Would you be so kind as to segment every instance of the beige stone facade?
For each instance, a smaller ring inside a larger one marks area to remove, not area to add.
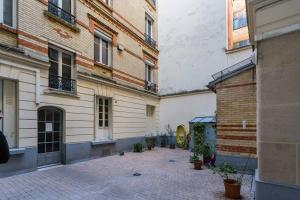
[[[156,133],[159,129],[159,99],[157,95],[158,60],[157,39],[157,17],[156,6],[153,1],[143,0],[110,0],[108,5],[102,0],[93,1],[87,0],[57,1],[37,0],[20,0],[13,2],[12,10],[14,22],[10,25],[0,20],[0,41],[2,45],[0,56],[0,75],[1,81],[12,80],[17,91],[9,97],[16,100],[16,114],[14,115],[16,131],[14,132],[15,140],[11,146],[12,150],[26,157],[26,149],[33,149],[37,152],[39,139],[38,133],[43,125],[39,125],[40,119],[38,112],[43,109],[58,109],[62,114],[61,129],[61,145],[62,160],[68,160],[68,154],[72,154],[65,146],[84,143],[89,144],[87,151],[97,155],[97,151],[93,151],[93,143],[101,145],[102,140],[106,140],[118,146],[118,140],[123,139],[127,141],[131,138],[140,138],[150,133]],[[50,56],[50,47],[59,53],[57,64],[58,76],[52,80],[50,70],[56,70],[54,62]],[[150,38],[145,36],[145,20],[146,16],[152,20]],[[95,43],[97,35],[103,42],[100,50],[96,51]],[[147,116],[147,105],[155,108],[151,116]],[[52,124],[46,123],[46,133],[53,129]],[[70,14],[62,9],[65,3],[70,7]],[[70,56],[71,61],[68,67],[65,63],[66,55]],[[96,60],[99,51],[101,59],[106,58],[102,63]],[[68,74],[68,78],[59,78],[59,74]],[[3,127],[11,126],[3,121]],[[90,157],[90,153],[78,158]],[[146,79],[151,72],[151,80]],[[2,107],[5,111],[5,98]],[[148,64],[150,72],[145,69]],[[5,118],[10,115],[5,113]],[[148,119],[152,123],[147,123]]]

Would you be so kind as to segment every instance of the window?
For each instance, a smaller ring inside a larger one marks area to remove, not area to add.
[[[109,99],[105,98],[99,98],[99,101],[98,106],[99,104],[98,111],[99,118],[98,124],[99,128],[108,128],[110,124],[110,103]]]
[[[244,40],[237,42],[236,41],[233,45],[234,48],[239,48],[250,45],[250,43],[249,38],[248,40]]]
[[[72,79],[73,75],[73,54],[69,52],[52,47],[53,48],[49,48],[49,52],[48,50],[50,64],[49,73],[49,87],[52,88],[66,91],[75,92],[75,80]]]
[[[71,0],[50,0],[48,3],[48,11],[54,15],[71,24],[75,24],[75,16],[72,15],[72,4]]]
[[[103,33],[98,31],[95,32],[94,43],[94,57],[95,61],[104,65],[111,66],[112,64],[112,38]]]
[[[151,82],[151,84],[153,79],[152,78],[153,74],[152,73],[152,68],[151,64],[146,63],[145,67],[146,65],[146,75],[145,73],[146,80],[147,82]]]
[[[146,105],[146,116],[149,117],[153,117],[154,115],[155,107],[151,105]]]
[[[153,30],[153,22],[154,20],[149,16],[150,15],[146,13],[145,22],[145,32],[148,37],[152,38]]]
[[[112,0],[102,0],[103,2],[109,6],[112,6]]]
[[[16,15],[16,0],[0,0],[0,23],[2,23],[6,25],[11,27],[15,27]]]
[[[243,10],[233,13],[233,28],[234,30],[247,26],[247,22],[246,9],[243,9]]]
[[[145,16],[145,41],[150,45],[155,48],[156,48],[156,42],[153,38],[153,27],[154,21],[150,16],[150,15],[146,13]]]

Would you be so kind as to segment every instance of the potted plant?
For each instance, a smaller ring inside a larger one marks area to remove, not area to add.
[[[214,175],[215,173],[219,174],[222,178],[224,183],[225,192],[225,196],[232,199],[241,199],[241,197],[240,192],[243,178],[246,171],[246,169],[248,162],[249,158],[239,175],[238,173],[237,175],[237,170],[231,165],[226,162],[224,162],[218,167],[214,167],[213,170]]]
[[[146,136],[145,139],[145,140],[147,147],[148,150],[152,150],[152,147],[153,149],[155,145],[155,141],[153,140],[154,136],[153,138],[150,134],[150,136]]]
[[[204,149],[204,142],[205,138],[204,129],[204,125],[199,123],[197,123],[193,125],[193,129],[194,133],[193,138],[194,136],[194,149],[193,147],[194,155],[194,169],[199,170],[203,169],[202,168],[203,161],[201,160],[200,159],[200,155],[203,155]]]
[[[176,143],[175,135],[173,130],[172,129],[168,123],[168,125],[166,129],[169,139],[169,148],[171,149],[175,149],[176,147],[175,143]]]
[[[190,160],[189,158],[190,163],[194,163],[195,160],[199,160],[199,156],[194,153],[191,155],[190,156]]]
[[[212,151],[210,146],[209,144],[205,144],[203,148],[203,157],[204,165],[209,165],[209,164],[211,160],[212,155]]]
[[[162,147],[166,147],[168,142],[168,138],[166,134],[162,134],[160,137],[160,146]]]
[[[124,151],[119,151],[119,155],[122,156],[124,156],[125,152],[124,154]]]
[[[134,144],[134,152],[138,152],[139,153],[143,152],[143,144],[141,143],[138,143]]]

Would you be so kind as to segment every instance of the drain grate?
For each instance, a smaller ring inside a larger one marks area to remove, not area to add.
[[[143,174],[138,173],[134,173],[133,176],[141,176]]]
[[[177,162],[174,160],[169,160],[169,162]]]

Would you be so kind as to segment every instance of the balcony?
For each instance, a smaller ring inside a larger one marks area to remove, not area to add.
[[[66,11],[54,4],[49,1],[48,2],[48,12],[57,17],[68,23],[68,24],[75,25],[76,18],[73,15]]]
[[[145,35],[145,39],[146,43],[147,43],[154,48],[156,48],[157,44],[156,42],[150,35],[146,34]]]
[[[74,93],[76,92],[76,80],[71,79],[54,75],[49,75],[49,87],[53,89],[59,90],[67,92]]]
[[[149,81],[145,81],[145,90],[146,90],[150,92],[157,93],[157,84],[155,84]]]

